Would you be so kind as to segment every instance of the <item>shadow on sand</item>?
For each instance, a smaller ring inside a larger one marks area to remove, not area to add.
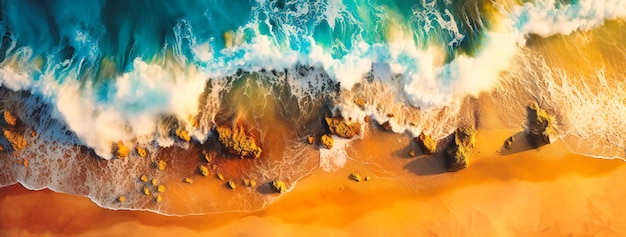
[[[527,140],[524,132],[523,131],[515,134],[508,139],[504,141],[502,146],[500,148],[499,153],[504,156],[522,152],[535,149]],[[512,141],[511,143],[507,148],[507,140],[511,139],[512,137]]]

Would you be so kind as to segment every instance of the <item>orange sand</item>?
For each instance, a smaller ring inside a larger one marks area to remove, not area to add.
[[[0,229],[3,236],[32,236],[110,235],[139,236],[149,233],[153,236],[198,236],[231,234],[236,235],[273,236],[277,234],[294,235],[440,235],[444,236],[459,235],[491,236],[522,235],[543,236],[600,234],[610,236],[626,234],[626,210],[626,205],[621,204],[626,192],[620,183],[626,179],[626,168],[623,161],[594,159],[566,153],[560,142],[535,150],[529,150],[507,155],[498,155],[495,151],[499,150],[502,141],[515,132],[511,130],[480,129],[477,137],[479,142],[469,168],[459,172],[415,177],[416,180],[438,177],[436,184],[416,190],[398,185],[398,180],[374,177],[371,181],[357,183],[346,178],[354,170],[364,175],[370,175],[366,165],[350,160],[344,169],[329,173],[319,170],[298,183],[292,191],[263,210],[251,213],[233,213],[180,217],[170,217],[144,212],[105,210],[91,203],[87,198],[45,191],[27,191],[18,184],[0,189]],[[413,182],[415,186],[421,186],[421,182]]]

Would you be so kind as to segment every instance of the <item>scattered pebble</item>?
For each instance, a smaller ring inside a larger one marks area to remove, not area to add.
[[[364,181],[369,181],[371,179],[370,176],[366,176],[364,179]]]
[[[198,169],[201,175],[206,177],[207,176],[209,175],[209,171],[207,167],[202,165],[199,165]]]
[[[117,200],[121,203],[124,203],[126,199],[124,196],[119,196]]]
[[[272,182],[272,186],[273,185],[275,191],[282,194],[283,193],[286,191],[286,185],[283,181],[277,180],[276,180]]]
[[[166,191],[166,187],[163,185],[158,185],[157,188],[157,192],[160,192],[161,193]]]
[[[25,159],[23,161],[23,165],[24,167],[28,167],[29,163],[29,160]]]
[[[141,175],[140,180],[145,183],[148,183],[149,180],[147,176],[144,174],[145,175]]]
[[[157,179],[155,178],[154,178],[151,180],[151,184],[154,185],[158,184],[157,183]]]
[[[360,174],[356,173],[352,173],[351,176],[351,177],[354,181],[359,182],[362,180]]]
[[[140,147],[137,147],[136,150],[137,154],[141,157],[143,158],[144,157],[148,154],[147,153],[145,149]]]
[[[189,178],[186,178],[182,181],[189,184],[193,184],[193,180]]]
[[[143,194],[147,196],[150,195],[150,191],[148,187],[144,187],[143,190]]]
[[[157,169],[162,171],[164,170],[166,166],[166,162],[162,160],[159,160],[157,164]]]
[[[219,180],[224,181],[224,178],[222,174],[221,173],[217,173],[217,177]]]
[[[255,180],[250,180],[250,187],[255,187],[257,183],[256,182]]]
[[[315,137],[311,135],[307,136],[307,143],[310,144],[314,144],[315,140]]]
[[[238,186],[231,180],[230,179],[227,183],[227,185],[232,189],[234,189]]]
[[[415,157],[416,155],[415,151],[414,150],[410,150],[409,152],[409,156],[411,157]]]
[[[162,197],[159,195],[157,195],[155,199],[156,204],[157,203],[161,203],[162,201]]]

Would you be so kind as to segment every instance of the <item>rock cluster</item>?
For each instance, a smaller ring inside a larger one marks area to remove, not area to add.
[[[259,158],[261,154],[262,150],[257,144],[254,138],[251,136],[246,135],[242,127],[239,126],[232,129],[228,126],[221,125],[217,127],[218,139],[222,145],[230,154],[235,155],[241,158]]]
[[[3,113],[3,117],[6,124],[10,126],[15,126],[17,124],[17,120],[16,117],[11,114],[10,111],[5,110]]]
[[[536,148],[551,143],[556,135],[555,124],[555,118],[547,113],[546,111],[540,108],[536,102],[532,102],[527,108],[527,129],[525,133],[528,142]]]
[[[350,139],[355,136],[360,134],[361,130],[361,124],[357,122],[347,122],[340,118],[334,117],[332,118],[326,117],[325,120],[331,134],[337,135],[337,136]]]
[[[445,158],[446,162],[447,170],[453,172],[467,167],[470,154],[475,146],[476,140],[475,138],[476,130],[472,128],[458,128],[454,134],[454,139],[446,151],[446,155]]]

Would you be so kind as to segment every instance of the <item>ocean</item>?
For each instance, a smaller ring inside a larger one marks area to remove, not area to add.
[[[285,181],[289,191],[315,170],[340,171],[347,160],[368,162],[348,149],[355,139],[336,138],[332,150],[306,144],[306,136],[323,134],[325,116],[338,116],[358,123],[389,124],[392,133],[414,137],[423,132],[442,142],[459,127],[525,129],[525,106],[534,101],[556,117],[558,138],[570,152],[591,157],[609,159],[626,159],[626,126],[625,43],[626,0],[456,1],[452,0],[412,1],[371,0],[361,1],[269,1],[133,1],[103,0],[11,1],[0,2],[0,110],[12,112],[19,121],[14,129],[5,124],[2,130],[21,134],[28,143],[24,149],[13,149],[8,139],[0,140],[0,187],[19,183],[29,189],[43,189],[89,197],[95,204],[108,209],[145,210],[167,215],[184,215],[259,210],[281,197],[270,192],[273,180]],[[216,127],[222,125],[241,127],[264,150],[258,159],[240,159],[220,155],[206,162],[205,154],[220,150]],[[478,100],[486,100],[499,119],[496,123],[483,120]],[[399,168],[385,168],[384,163],[379,165],[382,177],[402,176],[402,183],[412,179]],[[140,178],[143,174],[172,190],[161,194]],[[200,177],[198,165],[210,167],[210,176],[224,176],[225,180]],[[127,158],[116,158],[114,150],[122,144],[131,151]],[[223,183],[230,180],[244,186],[231,191]],[[258,187],[245,187],[240,180],[256,180]],[[154,167],[160,160],[167,164],[163,171]],[[137,148],[145,149],[147,157],[140,157]],[[182,179],[193,178],[193,188]],[[143,188],[152,189],[152,194],[144,195]],[[190,140],[178,135],[185,130]],[[155,202],[156,195],[163,198],[163,202]]]

